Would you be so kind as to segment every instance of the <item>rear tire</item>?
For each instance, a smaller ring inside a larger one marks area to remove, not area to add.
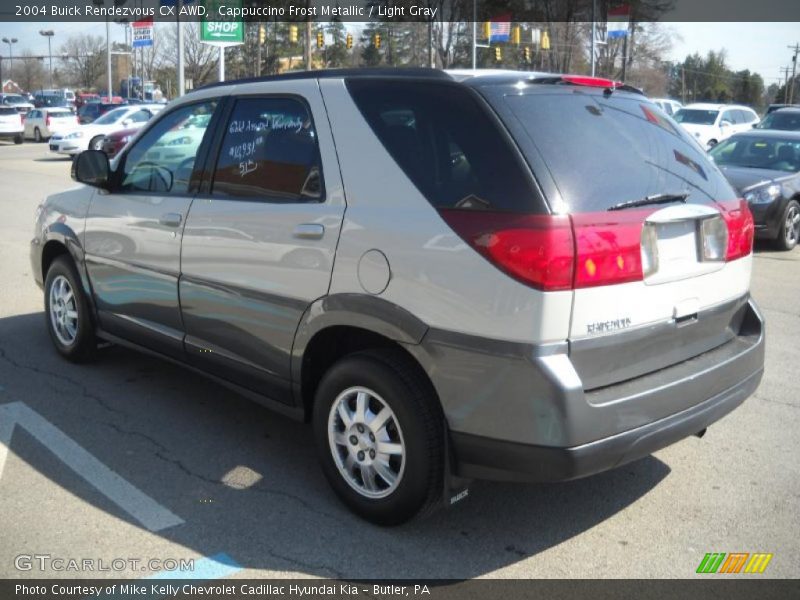
[[[14,137],[14,143],[18,145],[22,144],[24,142],[24,138],[23,134],[19,134]]]
[[[71,259],[66,256],[59,256],[52,263],[46,274],[44,290],[45,302],[45,317],[49,334],[57,350],[62,356],[74,362],[83,362],[92,359],[97,347],[88,301],[83,291],[80,278]]]
[[[800,204],[795,200],[791,200],[784,210],[782,217],[781,226],[775,244],[778,249],[786,251],[790,251],[797,245],[800,240]]]
[[[329,369],[318,386],[314,404],[313,423],[316,446],[323,472],[335,492],[347,507],[361,517],[373,523],[386,526],[399,525],[434,508],[441,498],[443,487],[443,417],[440,406],[430,383],[415,367],[408,357],[398,350],[383,349],[357,353],[342,358]]]
[[[34,130],[34,141],[37,143],[41,143],[43,140],[40,130],[37,126]]]

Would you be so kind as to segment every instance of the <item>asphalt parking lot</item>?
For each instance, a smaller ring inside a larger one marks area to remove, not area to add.
[[[50,156],[44,144],[0,144],[0,439],[11,439],[4,465],[0,452],[0,578],[91,576],[49,568],[17,570],[19,554],[101,560],[198,559],[226,554],[235,567],[224,575],[235,577],[450,578],[691,577],[706,552],[767,552],[775,554],[763,577],[797,577],[800,554],[800,401],[797,372],[800,348],[800,248],[788,254],[757,247],[752,291],[766,317],[768,334],[766,375],[756,395],[700,438],[689,438],[648,458],[606,474],[559,485],[473,484],[468,500],[425,521],[385,530],[360,521],[336,501],[316,463],[310,430],[175,366],[116,347],[104,349],[96,363],[77,366],[63,361],[53,349],[44,326],[42,295],[31,277],[28,248],[36,205],[48,194],[70,187],[69,160]],[[94,575],[144,577],[150,571],[130,566]]]

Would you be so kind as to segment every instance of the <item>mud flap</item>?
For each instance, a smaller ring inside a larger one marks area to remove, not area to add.
[[[444,448],[444,464],[443,483],[444,487],[442,497],[442,501],[445,508],[449,508],[468,497],[469,493],[469,484],[473,481],[470,479],[466,479],[459,476],[455,473],[455,458],[451,451],[451,443],[448,429],[446,423],[443,428]]]

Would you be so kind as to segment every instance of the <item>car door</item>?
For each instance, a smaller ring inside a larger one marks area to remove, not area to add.
[[[178,279],[180,271],[180,248],[181,234],[195,189],[196,182],[192,178],[198,153],[204,152],[207,127],[218,103],[215,99],[177,106],[165,114],[127,151],[118,164],[111,193],[99,191],[93,197],[86,220],[84,244],[87,268],[93,289],[100,326],[107,331],[166,354],[183,357],[183,331],[178,299]],[[191,135],[186,134],[185,125],[198,115],[207,115],[205,126],[193,130]]]
[[[208,188],[193,201],[183,236],[180,293],[188,359],[196,365],[278,401],[290,401],[290,355],[296,330],[302,315],[312,302],[328,293],[336,245],[345,207],[337,160],[324,106],[316,81],[308,80],[258,84],[258,95],[240,95],[231,101],[230,115],[219,134],[219,149]]]
[[[33,110],[29,112],[29,113],[25,121],[24,129],[25,137],[28,138],[34,138],[34,126],[38,124],[39,118],[41,111],[37,110]]]

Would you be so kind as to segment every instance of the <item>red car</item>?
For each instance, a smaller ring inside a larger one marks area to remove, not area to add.
[[[103,141],[102,149],[107,155],[109,159],[115,157],[117,154],[139,130],[138,128],[134,128],[114,132],[106,136]]]

